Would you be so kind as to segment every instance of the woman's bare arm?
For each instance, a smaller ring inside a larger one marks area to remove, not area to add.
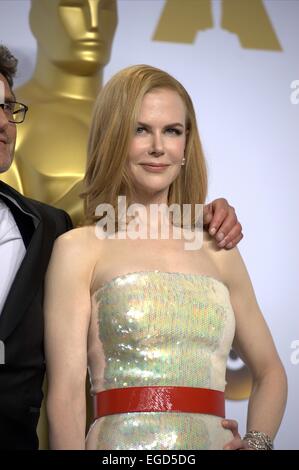
[[[84,449],[85,443],[86,408],[85,387],[87,368],[87,339],[90,316],[90,284],[93,266],[92,253],[87,250],[86,237],[83,229],[77,229],[60,236],[55,243],[46,278],[45,307],[45,341],[46,365],[48,384],[47,413],[48,413],[50,448],[55,449]]]
[[[231,300],[236,319],[236,331],[233,347],[250,369],[253,377],[253,386],[249,401],[247,423],[247,430],[257,430],[265,433],[274,439],[281,422],[286,404],[287,394],[287,381],[285,372],[275,346],[270,332],[261,312],[245,265],[237,248],[229,251],[221,250],[221,268],[224,281],[229,287]]]

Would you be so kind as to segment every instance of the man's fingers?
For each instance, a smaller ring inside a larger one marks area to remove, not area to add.
[[[205,205],[204,204],[203,213],[203,224],[205,225],[209,225],[213,217],[213,211],[212,204],[210,203]]]
[[[243,440],[240,438],[235,438],[223,447],[224,450],[234,450],[243,449],[245,448],[243,444]]]
[[[218,245],[221,249],[225,247],[242,234],[242,227],[240,223],[236,222],[232,229],[230,229],[224,224],[220,227],[219,232],[224,234],[224,238],[219,242],[218,241]],[[233,245],[228,247],[228,248],[232,248],[234,246]],[[216,236],[216,241],[217,239],[218,233]],[[228,233],[227,230],[231,230]]]
[[[229,427],[231,429],[238,429],[238,422],[236,420],[230,419],[224,419],[223,421],[222,419],[222,424],[225,428]]]
[[[214,236],[217,231],[218,233],[219,227],[221,227],[227,215],[227,210],[223,208],[220,208],[216,211],[215,211],[211,221],[210,220],[209,231],[210,235]]]
[[[222,420],[222,426],[227,429],[231,430],[235,439],[235,437],[240,437],[239,433],[238,432],[238,423],[236,420],[232,420],[226,419],[227,420]]]
[[[215,238],[217,242],[221,242],[237,224],[238,222],[234,208],[230,207],[226,215],[225,219],[226,220],[222,219],[222,223],[218,226],[217,234]],[[211,225],[213,224],[213,220],[212,219]]]
[[[208,226],[209,234],[215,238],[219,248],[225,248],[229,249],[234,248],[243,237],[241,224],[238,221],[234,208],[227,203],[226,199],[220,198],[204,206],[203,216],[204,218],[204,225]]]
[[[235,247],[240,241],[241,239],[242,241],[243,236],[242,232],[240,235],[235,238],[231,241],[226,244],[225,249],[231,249]]]

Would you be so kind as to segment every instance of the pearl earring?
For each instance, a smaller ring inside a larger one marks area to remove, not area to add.
[[[182,166],[186,165],[185,164],[185,157],[183,157],[181,165]]]

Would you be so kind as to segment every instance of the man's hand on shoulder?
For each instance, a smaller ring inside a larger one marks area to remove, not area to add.
[[[223,198],[219,198],[204,206],[203,218],[205,227],[209,233],[215,240],[219,248],[233,249],[240,241],[243,237],[241,225],[237,218],[235,210],[232,206],[229,205],[227,200]]]

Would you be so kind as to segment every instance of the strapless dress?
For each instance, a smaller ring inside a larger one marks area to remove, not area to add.
[[[111,389],[131,387],[162,386],[196,387],[224,391],[226,383],[225,378],[226,365],[235,332],[235,320],[228,289],[221,281],[206,275],[175,272],[164,272],[156,270],[129,273],[114,278],[98,289],[92,296],[92,313],[88,337],[88,361],[92,394]],[[171,412],[139,412],[115,414],[96,419],[89,429],[86,441],[86,449],[119,450],[149,450],[220,449],[232,439],[232,433],[221,426],[221,417],[210,414]]]

